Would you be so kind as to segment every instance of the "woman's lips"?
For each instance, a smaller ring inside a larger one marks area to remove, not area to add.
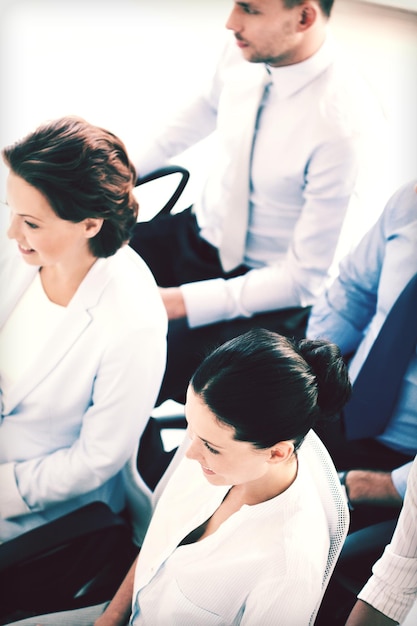
[[[33,253],[34,251],[33,249],[27,248],[23,246],[20,244],[18,244],[18,248],[19,250],[22,254],[27,255]]]

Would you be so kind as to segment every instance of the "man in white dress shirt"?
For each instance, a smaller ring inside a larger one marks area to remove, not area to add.
[[[209,348],[258,325],[291,336],[303,336],[309,308],[321,292],[336,254],[343,224],[361,211],[359,223],[364,231],[377,216],[369,215],[369,207],[381,204],[365,202],[362,193],[371,181],[373,167],[383,180],[379,165],[384,133],[383,113],[367,86],[337,51],[327,29],[333,0],[254,0],[234,3],[226,26],[235,36],[225,48],[209,87],[157,135],[136,161],[138,176],[146,175],[214,131],[215,145],[204,188],[192,207],[175,215],[163,216],[138,225],[130,245],[147,261],[158,283],[170,320],[167,369],[158,402],[171,398],[183,401],[189,377]]]

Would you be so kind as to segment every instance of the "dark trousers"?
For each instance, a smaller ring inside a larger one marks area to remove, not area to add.
[[[160,216],[150,221],[137,224],[130,245],[146,262],[154,274],[157,284],[162,287],[172,287],[191,282],[216,278],[232,278],[245,273],[250,269],[243,265],[228,273],[223,272],[217,250],[200,237],[195,217],[190,208],[179,213]],[[279,310],[246,318],[241,318],[190,329],[186,319],[174,320],[169,323],[167,366],[157,405],[168,399],[184,402],[186,390],[191,376],[205,355],[216,346],[255,327],[263,327],[287,336],[298,338],[304,337],[310,307]]]

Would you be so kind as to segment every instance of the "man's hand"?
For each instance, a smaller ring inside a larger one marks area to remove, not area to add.
[[[164,303],[168,316],[168,320],[178,319],[186,317],[186,311],[185,304],[180,288],[176,287],[172,287],[168,288],[159,288],[160,294]]]
[[[345,625],[346,626],[393,626],[399,623],[391,619],[367,603],[361,600],[357,600],[357,601],[351,612]]]
[[[359,504],[369,504],[387,506],[402,507],[402,499],[395,488],[391,476],[391,472],[386,472],[370,470],[350,470],[346,475],[345,480],[345,484],[348,496],[352,505]]]

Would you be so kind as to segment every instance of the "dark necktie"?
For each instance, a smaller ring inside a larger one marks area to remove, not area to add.
[[[240,265],[243,261],[244,257],[249,215],[249,193],[251,160],[254,141],[261,112],[265,104],[271,82],[270,72],[266,69],[263,79],[255,89],[252,95],[253,106],[247,121],[247,126],[242,131],[230,174],[230,188],[228,198],[224,200],[227,206],[227,210],[222,227],[222,236],[219,248],[220,259],[224,271],[228,272]]]
[[[406,370],[416,346],[417,338],[417,273],[411,279],[399,296],[390,311],[353,385],[352,395],[350,400],[344,409],[345,432],[347,440],[374,437],[382,433],[391,416],[397,400],[399,390]]]

